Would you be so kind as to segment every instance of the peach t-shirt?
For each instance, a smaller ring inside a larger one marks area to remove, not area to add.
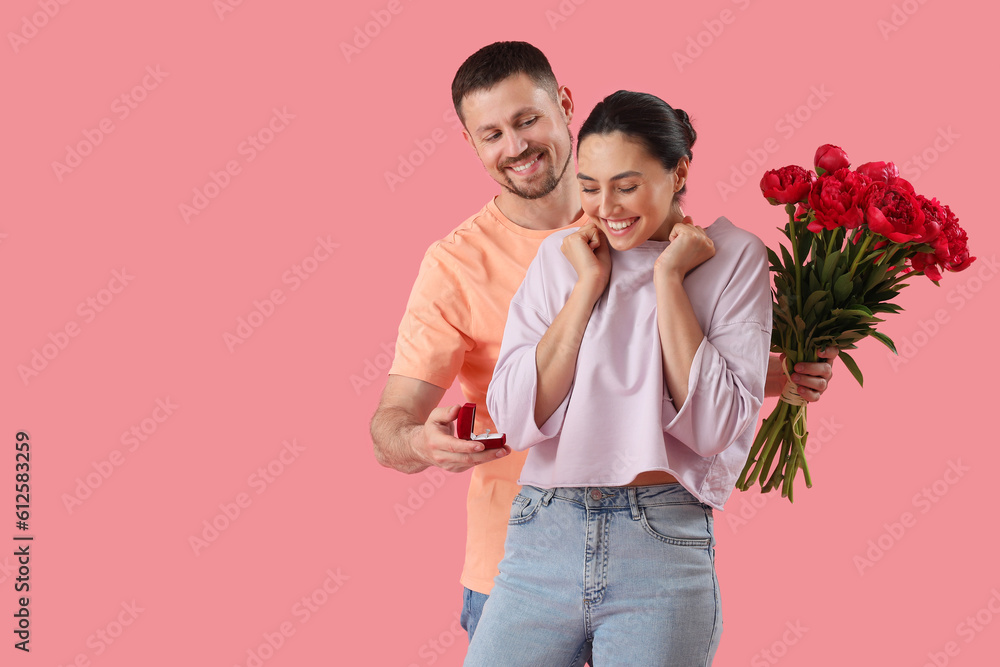
[[[388,373],[414,378],[448,389],[457,376],[466,400],[477,404],[475,434],[497,429],[487,411],[486,396],[500,350],[509,305],[542,241],[556,230],[530,230],[517,225],[504,217],[493,200],[443,239],[431,245],[424,256],[399,329],[393,364]],[[489,594],[502,557],[510,506],[519,489],[517,481],[527,453],[514,451],[504,458],[474,467],[467,500],[468,522],[466,559],[460,582],[469,589]],[[586,216],[582,216],[563,230],[586,223]]]

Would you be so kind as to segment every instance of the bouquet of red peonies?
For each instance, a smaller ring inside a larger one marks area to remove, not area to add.
[[[766,172],[761,181],[762,194],[772,205],[784,205],[789,219],[782,230],[791,246],[779,245],[780,254],[767,250],[774,278],[772,352],[783,352],[786,377],[794,363],[817,361],[816,351],[829,345],[840,348],[840,358],[860,384],[863,376],[854,359],[844,350],[856,348],[857,342],[870,335],[896,352],[892,339],[874,329],[880,315],[903,310],[892,301],[912,276],[923,274],[937,285],[943,270],[962,271],[974,261],[967,248],[967,236],[950,207],[916,193],[892,163],[870,162],[851,170],[847,154],[837,146],[822,145],[815,154],[815,172],[794,165]],[[793,481],[801,468],[807,488],[812,485],[806,458],[806,406],[789,377],[778,403],[759,430],[735,488],[746,491],[757,481],[764,493],[780,487],[782,496],[793,501]]]

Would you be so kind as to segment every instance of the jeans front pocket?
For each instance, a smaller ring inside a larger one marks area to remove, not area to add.
[[[673,504],[648,505],[640,508],[640,520],[643,527],[650,536],[662,542],[676,546],[702,548],[713,546],[714,538],[711,513],[702,503],[677,503]]]
[[[523,524],[531,520],[535,515],[541,504],[542,491],[534,487],[524,486],[522,490],[514,499],[511,506],[508,525],[518,525]]]

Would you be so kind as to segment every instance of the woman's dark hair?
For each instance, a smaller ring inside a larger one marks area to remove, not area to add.
[[[695,142],[697,136],[686,111],[675,109],[656,96],[646,93],[618,90],[597,104],[579,130],[577,143],[578,147],[586,137],[592,134],[604,135],[619,132],[641,143],[652,156],[659,160],[667,171],[675,169],[682,155],[693,160],[691,148]],[[686,190],[686,182],[676,195],[683,195]]]
[[[471,93],[491,88],[507,78],[521,73],[525,74],[539,87],[545,90],[554,101],[558,102],[558,84],[547,59],[539,49],[528,43],[515,41],[507,41],[494,43],[480,49],[466,60],[456,73],[452,83],[453,104],[460,119],[465,122],[462,106],[463,99]]]

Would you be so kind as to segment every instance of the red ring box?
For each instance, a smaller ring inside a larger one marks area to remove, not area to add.
[[[506,439],[505,434],[497,433],[490,433],[488,429],[485,434],[474,435],[472,432],[475,418],[476,404],[469,401],[463,405],[459,413],[456,424],[456,429],[457,437],[461,439],[477,441],[482,443],[486,449],[490,449],[499,448],[505,445]]]

